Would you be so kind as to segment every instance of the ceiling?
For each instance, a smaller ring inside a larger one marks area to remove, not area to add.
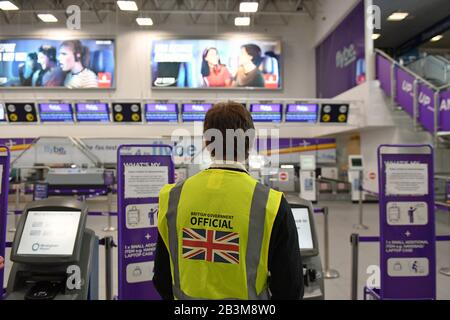
[[[373,4],[379,6],[381,10],[381,30],[375,31],[381,34],[381,37],[375,41],[375,46],[381,48],[397,48],[415,36],[419,34],[439,21],[450,16],[450,0],[373,0]],[[405,20],[396,22],[392,21],[387,21],[387,17],[392,13],[397,11],[408,12],[409,16]],[[450,47],[450,38],[447,34],[443,39],[431,45],[434,47]]]
[[[68,6],[73,5],[79,6],[81,10],[81,23],[96,24],[112,21],[119,24],[131,24],[135,18],[144,16],[152,18],[155,24],[164,25],[171,17],[178,16],[184,22],[188,24],[209,24],[234,25],[234,17],[238,16],[249,15],[253,17],[252,24],[275,24],[288,25],[292,20],[302,16],[314,17],[314,0],[259,0],[259,8],[257,13],[247,14],[240,14],[239,9],[240,0],[135,0],[139,8],[138,12],[122,11],[118,8],[115,0],[11,0],[19,7],[19,11],[0,11],[0,24],[45,24],[36,17],[37,13],[52,13],[59,19],[59,24],[63,24],[65,20],[65,11]]]

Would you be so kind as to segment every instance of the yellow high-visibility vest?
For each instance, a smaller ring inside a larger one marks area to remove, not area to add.
[[[182,183],[166,185],[160,192],[159,201],[158,230],[169,252],[174,299],[269,299],[268,282],[269,273],[268,266],[269,245],[273,226],[281,202],[282,194],[259,183],[245,172],[219,169],[209,169],[196,174]]]

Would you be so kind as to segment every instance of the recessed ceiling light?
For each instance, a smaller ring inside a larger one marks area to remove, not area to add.
[[[241,4],[239,8],[240,12],[252,13],[257,12],[259,4],[257,3],[259,2],[252,2],[247,1],[239,3]]]
[[[19,10],[19,9],[15,4],[10,1],[0,1],[0,9],[6,11],[15,10]]]
[[[58,19],[52,14],[37,14],[38,18],[44,22],[49,23],[53,23],[58,21]]]
[[[153,24],[153,20],[151,18],[147,18],[139,17],[141,18],[136,18],[136,21],[138,25],[143,26],[152,26]]]
[[[250,24],[250,17],[236,17],[235,20],[235,26],[249,26]]]
[[[376,39],[380,38],[381,34],[377,33],[373,33],[372,36],[372,40],[378,40]]]
[[[409,14],[410,13],[404,12],[393,12],[388,18],[389,21],[400,21],[405,19]]]
[[[437,35],[430,39],[431,42],[436,42],[442,39],[443,37],[443,35]]]
[[[138,9],[137,5],[135,1],[117,1],[117,4],[120,10],[125,11],[138,11]]]

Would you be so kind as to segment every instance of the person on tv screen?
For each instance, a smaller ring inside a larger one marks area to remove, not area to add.
[[[201,72],[205,86],[210,87],[229,87],[232,82],[232,77],[226,66],[221,63],[217,48],[212,47],[204,50],[202,57],[202,63]]]
[[[38,62],[38,58],[36,53],[34,52],[30,52],[32,53],[28,53],[25,63],[21,64],[19,67],[19,73],[20,85],[23,86],[32,86],[32,81],[34,73],[39,71],[40,70],[40,66]]]
[[[33,76],[33,86],[54,87],[64,86],[65,74],[58,65],[57,67],[56,48],[49,45],[42,45],[38,51],[38,62],[41,66],[41,70],[36,71]]]
[[[89,53],[86,47],[82,45],[81,41],[77,40],[68,40],[61,43],[58,59],[62,70],[67,73],[64,84],[68,88],[98,88],[98,79],[96,74],[91,70],[86,67],[86,63]]]
[[[239,66],[238,70],[236,74],[236,78],[235,85],[239,87],[264,87],[264,79],[262,73],[258,67],[262,63],[261,51],[260,47],[254,44],[246,44],[241,47],[241,53],[239,57]]]

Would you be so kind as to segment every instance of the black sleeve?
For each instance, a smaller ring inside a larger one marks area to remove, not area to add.
[[[298,239],[297,229],[295,223],[291,209],[286,199],[282,197],[278,213],[273,226],[269,247],[269,254],[268,267],[271,274],[269,281],[269,287],[272,294],[272,300],[293,300],[302,299],[304,290],[303,277],[303,270]]]
[[[159,293],[164,300],[173,300],[172,281],[170,262],[169,254],[164,242],[158,232],[158,239],[156,247],[155,260],[153,281],[156,288]]]

